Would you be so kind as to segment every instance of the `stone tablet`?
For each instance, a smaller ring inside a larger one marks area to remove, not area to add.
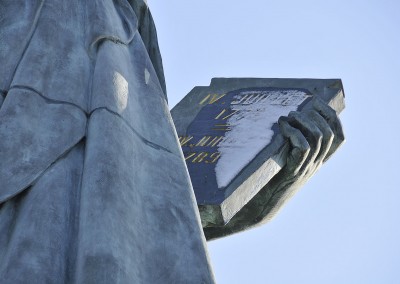
[[[242,78],[214,78],[209,87],[196,87],[170,111],[174,120],[195,193],[203,224],[223,225],[229,221],[248,201],[252,199],[285,164],[288,148],[288,144],[279,133],[279,129],[277,123],[280,116],[286,116],[292,111],[301,111],[309,108],[308,104],[313,97],[317,96],[324,100],[337,112],[341,112],[344,107],[344,95],[341,80],[337,79],[264,79]]]

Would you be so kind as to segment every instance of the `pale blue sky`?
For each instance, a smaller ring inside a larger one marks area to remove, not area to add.
[[[233,1],[224,0],[182,1],[148,0],[157,26],[171,108],[196,85],[208,85],[212,77],[342,78],[345,90],[347,107],[341,116],[345,130],[347,142],[334,156],[283,209],[273,221],[259,228],[230,237],[208,243],[211,260],[217,281],[222,284],[243,283],[301,283],[335,284],[400,283],[400,186],[399,182],[400,168],[400,120],[398,112],[400,105],[400,1],[354,1],[350,0],[322,1],[269,1],[265,0]]]

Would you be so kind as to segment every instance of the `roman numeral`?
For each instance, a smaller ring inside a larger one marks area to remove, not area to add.
[[[199,104],[201,105],[206,104],[212,104],[216,102],[225,96],[227,94],[220,94],[222,95],[216,94],[208,94]]]
[[[230,113],[228,113],[227,109],[223,109],[215,118],[216,120],[219,119],[226,120],[230,117],[237,113],[239,111],[237,110]]]
[[[183,136],[179,137],[179,140],[181,147],[185,146],[189,141],[193,139],[193,136]]]

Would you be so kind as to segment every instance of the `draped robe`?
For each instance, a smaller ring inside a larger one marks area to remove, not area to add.
[[[208,260],[204,238],[189,178],[166,102],[163,72],[154,25],[146,4],[137,0],[33,0],[27,1],[1,0],[0,5],[0,262],[0,283],[210,283],[214,281]]]

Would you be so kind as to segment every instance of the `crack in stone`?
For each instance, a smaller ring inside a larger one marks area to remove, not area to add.
[[[88,54],[90,58],[95,59],[96,57],[95,55],[100,46],[101,45],[105,42],[110,41],[116,44],[127,46],[129,46],[130,42],[131,42],[138,32],[137,28],[132,34],[130,38],[129,37],[127,41],[124,41],[116,36],[110,35],[103,35],[99,36],[92,41],[89,46]]]
[[[145,144],[157,150],[161,150],[167,152],[176,156],[180,157],[167,148],[150,141],[145,138],[127,122],[123,116],[116,112],[106,107],[99,107],[94,109],[89,113],[81,107],[73,103],[62,101],[51,99],[45,96],[37,90],[29,86],[15,85],[10,89],[17,89],[29,91],[39,96],[47,102],[45,103],[51,104],[64,105],[68,105],[76,108],[83,112],[88,119],[95,111],[100,110],[104,110],[119,117],[138,138]],[[1,90],[1,95],[5,96],[8,92]]]
[[[139,133],[118,113],[109,109],[106,107],[100,107],[91,111],[90,115],[91,115],[96,111],[100,110],[104,110],[119,117],[138,138],[142,140],[142,142],[151,147],[157,150],[162,150],[174,155],[177,155],[170,150],[162,146],[157,144],[150,141],[145,138]]]
[[[67,105],[72,106],[79,109],[80,111],[84,113],[87,118],[88,116],[88,112],[80,106],[70,102],[63,101],[52,99],[51,99],[47,97],[37,90],[33,88],[28,86],[18,85],[13,85],[10,90],[15,89],[30,91],[36,94],[46,101],[49,104],[63,104]]]

